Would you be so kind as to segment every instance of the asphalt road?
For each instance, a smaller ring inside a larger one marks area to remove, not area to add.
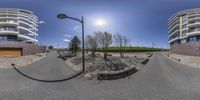
[[[128,78],[118,79],[120,80],[105,81],[89,80],[85,80],[80,77],[77,77],[71,80],[63,82],[55,83],[46,83],[34,81],[24,77],[18,73],[13,69],[0,69],[0,96],[1,100],[200,100],[200,69],[195,68],[180,64],[176,62],[171,60],[166,57],[156,53],[142,70],[139,71]],[[50,63],[46,71],[40,66],[36,64],[28,66],[33,71],[28,71],[22,68],[20,69],[28,74],[34,77],[43,78],[62,78],[70,74],[71,71],[65,71],[69,74],[59,74],[64,72],[65,68],[61,67],[57,67],[58,69],[50,65],[53,63],[58,63],[56,62],[49,62],[45,64]],[[51,59],[57,59],[53,54],[42,60]],[[31,67],[35,66],[33,69]],[[53,69],[50,68],[53,67]]]

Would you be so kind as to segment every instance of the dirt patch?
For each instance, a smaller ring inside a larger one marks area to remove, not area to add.
[[[92,79],[92,78],[96,77],[96,76],[98,72],[107,71],[119,71],[135,67],[139,70],[142,66],[143,68],[143,64],[140,64],[147,58],[135,57],[129,57],[121,58],[118,56],[110,56],[106,59],[102,59],[104,58],[102,56],[98,56],[94,58],[92,56],[88,55],[86,55],[85,60],[85,71],[83,75],[84,77],[88,79]],[[82,69],[82,58],[81,56],[77,56],[77,57],[70,58],[66,60],[67,64],[71,66],[73,70],[77,71],[81,71]]]

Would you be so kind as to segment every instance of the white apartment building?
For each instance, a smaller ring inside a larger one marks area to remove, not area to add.
[[[177,53],[189,55],[200,55],[200,49],[199,51],[200,45],[200,41],[199,43],[200,37],[200,8],[196,8],[194,9],[190,9],[181,11],[171,16],[168,20],[168,42],[170,46],[170,50],[175,53]]]
[[[37,35],[38,29],[37,30],[38,25],[38,17],[31,12],[32,11],[22,9],[10,8],[0,8],[0,42],[3,41],[20,41],[32,43],[36,43],[38,42],[37,38],[38,34]]]

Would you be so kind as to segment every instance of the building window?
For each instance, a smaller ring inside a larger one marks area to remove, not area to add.
[[[16,41],[17,40],[17,36],[11,35],[0,35],[0,41]]]
[[[17,40],[17,36],[13,35],[8,35],[7,38],[8,41],[13,41]]]
[[[182,31],[182,35],[185,36],[186,36],[187,30],[183,30],[185,31]]]
[[[178,40],[171,42],[170,45],[175,45],[180,44],[180,41]]]
[[[17,31],[17,28],[16,27],[8,26],[4,26],[4,30],[7,31]]]
[[[181,44],[186,43],[186,39],[183,39],[181,40],[180,41]]]
[[[182,24],[182,27],[183,29],[187,27],[185,23],[183,26]]]
[[[0,41],[7,41],[7,36],[0,36]]]
[[[197,41],[200,41],[200,35],[197,35]]]
[[[191,37],[189,39],[190,42],[198,40],[197,39],[197,37],[195,36]]]

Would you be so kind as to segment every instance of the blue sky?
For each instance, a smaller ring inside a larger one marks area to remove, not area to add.
[[[34,14],[38,16],[40,21],[44,21],[44,23],[39,25],[39,36],[38,38],[40,43],[46,45],[53,45],[56,47],[66,47],[67,43],[62,40],[70,38],[63,35],[68,35],[72,36],[76,35],[80,36],[81,33],[80,28],[80,24],[71,20],[60,20],[56,18],[56,15],[60,13],[64,13],[71,16],[79,18],[84,15],[86,24],[85,25],[85,34],[91,34],[96,31],[106,31],[114,33],[118,33],[126,35],[131,41],[128,45],[141,46],[150,46],[153,42],[157,48],[158,47],[164,48],[168,47],[167,40],[168,40],[167,35],[167,22],[169,17],[178,11],[193,8],[200,8],[200,1],[196,0],[0,0],[0,8],[18,8],[30,10],[34,12]],[[106,20],[107,24],[101,27],[94,24],[96,19],[102,19]]]

